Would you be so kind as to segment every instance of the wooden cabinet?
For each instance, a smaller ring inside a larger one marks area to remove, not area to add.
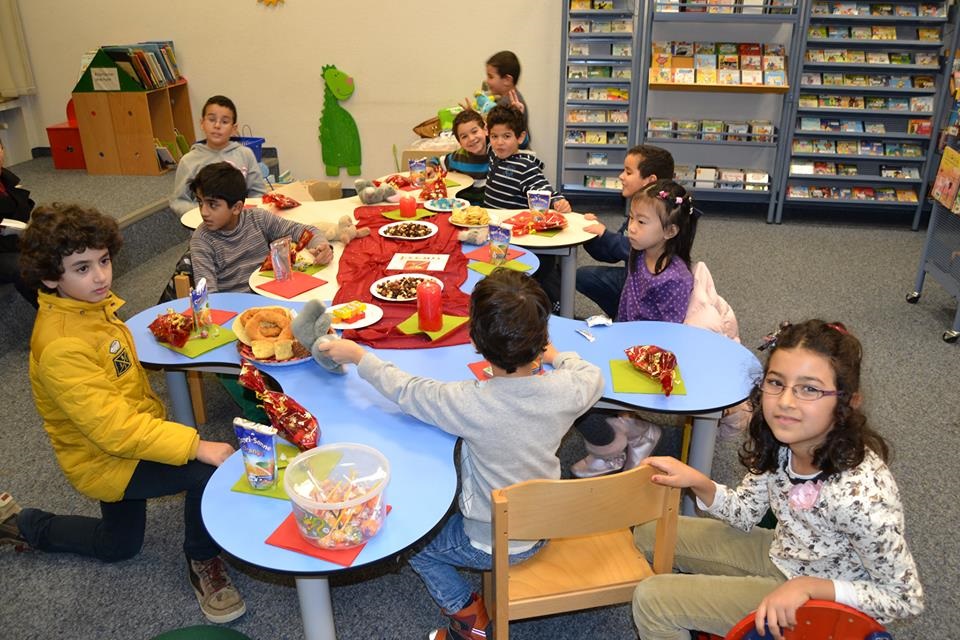
[[[156,141],[174,144],[177,131],[191,144],[196,140],[186,81],[182,80],[162,88],[140,91],[108,91],[74,92],[73,95],[88,174],[158,175],[169,169],[161,169],[156,152]]]

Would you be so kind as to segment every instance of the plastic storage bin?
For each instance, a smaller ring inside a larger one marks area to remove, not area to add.
[[[262,162],[262,149],[265,139],[258,137],[235,137],[230,138],[233,140],[239,142],[243,145],[250,148],[258,162]]]
[[[291,500],[298,530],[307,542],[319,548],[332,549],[350,548],[363,544],[380,530],[386,511],[384,492],[390,478],[390,466],[388,460],[376,449],[361,444],[342,443],[321,446],[299,454],[290,463],[284,475],[284,488]]]

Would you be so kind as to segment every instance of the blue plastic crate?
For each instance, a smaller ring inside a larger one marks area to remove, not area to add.
[[[258,162],[262,162],[262,147],[266,139],[259,137],[232,137],[231,139],[238,142],[245,146],[250,148]]]

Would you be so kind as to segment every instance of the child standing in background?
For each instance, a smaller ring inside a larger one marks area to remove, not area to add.
[[[457,197],[465,199],[474,205],[482,205],[489,163],[487,128],[482,116],[476,111],[471,109],[459,112],[455,117],[453,123],[453,132],[460,145],[459,149],[439,158],[432,158],[428,170],[428,175],[432,177],[432,167],[441,166],[446,170],[458,172],[470,176],[474,181],[471,186],[457,193]]]
[[[522,129],[528,133],[520,142],[519,148],[524,149],[530,148],[529,119],[527,105],[517,87],[519,80],[521,68],[517,56],[511,51],[504,50],[496,53],[489,58],[486,63],[486,84],[489,91],[497,97],[497,105],[505,107],[513,107],[518,109],[522,117]]]
[[[905,539],[903,511],[897,485],[886,463],[889,448],[883,438],[868,426],[863,410],[860,383],[862,346],[843,324],[812,320],[781,329],[775,336],[762,379],[750,397],[755,409],[739,459],[750,472],[734,490],[672,458],[656,457],[643,460],[660,471],[651,481],[668,486],[692,489],[699,507],[715,518],[680,517],[675,563],[682,574],[660,574],[638,584],[633,601],[634,620],[642,640],[679,640],[689,638],[689,628],[722,635],[755,608],[757,630],[762,633],[766,622],[773,638],[780,638],[780,628],[795,628],[797,609],[810,599],[832,600],[859,609],[883,623],[922,612],[923,594],[916,566]],[[655,532],[644,525],[635,531],[636,546],[650,555]],[[774,530],[755,527],[769,507],[778,520]]]
[[[624,160],[624,171],[619,175],[622,185],[622,196],[629,199],[642,189],[661,179],[672,179],[674,172],[674,160],[668,151],[652,145],[638,145],[628,150]],[[595,302],[608,317],[615,320],[628,269],[623,266],[602,266],[590,265],[577,268],[576,290]],[[630,243],[625,233],[629,223],[629,214],[617,232],[610,231],[591,213],[585,213],[585,219],[598,222],[584,227],[585,231],[599,235],[584,243],[583,247],[592,258],[601,262],[614,264],[627,261],[630,253]]]
[[[206,277],[208,292],[225,291],[250,292],[249,277],[269,254],[269,243],[286,235],[296,242],[305,230],[315,234],[308,245],[318,264],[327,264],[332,260],[333,252],[323,233],[316,227],[290,221],[258,208],[244,209],[246,186],[242,172],[227,161],[204,166],[189,185],[199,202],[203,221],[191,237],[190,245],[194,282]]]
[[[99,501],[101,517],[62,516],[35,509],[21,509],[8,494],[0,494],[0,542],[50,552],[70,552],[112,563],[137,556],[144,541],[147,499],[185,492],[183,546],[190,580],[204,615],[213,622],[226,623],[245,613],[245,604],[228,576],[217,545],[207,532],[200,513],[203,490],[216,468],[235,451],[228,443],[201,440],[195,428],[166,420],[164,405],[151,389],[146,373],[139,363],[131,333],[115,312],[124,302],[112,293],[112,260],[122,244],[117,222],[105,215],[75,206],[38,207],[21,239],[21,264],[26,282],[42,288],[30,346],[29,372],[34,399],[58,462],[71,484],[83,495]]]
[[[245,146],[230,139],[237,134],[237,110],[232,100],[223,95],[216,95],[207,100],[202,110],[200,126],[206,137],[205,141],[195,143],[187,154],[182,157],[177,166],[174,188],[168,205],[176,214],[181,215],[196,206],[190,182],[204,166],[217,162],[226,161],[231,163],[243,173],[246,183],[245,197],[264,195],[268,188],[253,152]]]
[[[459,509],[428,544],[409,561],[449,620],[448,628],[435,631],[436,640],[480,640],[493,637],[485,605],[456,568],[487,570],[491,569],[491,490],[529,479],[559,479],[560,467],[556,452],[572,421],[600,398],[604,383],[599,369],[571,352],[558,353],[548,339],[549,300],[534,280],[515,271],[500,268],[478,283],[470,299],[470,337],[478,352],[491,363],[493,377],[484,381],[444,382],[412,376],[348,340],[332,340],[316,347],[339,363],[356,363],[358,374],[407,413],[462,438]],[[511,565],[533,555],[542,547],[543,541],[510,541]],[[554,370],[538,375],[541,363],[552,364]]]
[[[697,220],[690,197],[683,186],[670,180],[658,180],[632,197],[627,234],[630,246],[626,279],[620,300],[616,321],[648,320],[683,323],[693,286],[693,277],[690,270],[691,251],[696,232]],[[628,414],[605,422],[581,422],[576,426],[584,437],[588,455],[570,467],[576,477],[592,477],[634,467],[653,450],[660,437],[660,426]]]

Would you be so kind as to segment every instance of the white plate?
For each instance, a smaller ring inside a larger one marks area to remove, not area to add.
[[[357,329],[369,326],[379,321],[383,317],[384,313],[382,308],[367,301],[365,311],[365,317],[355,322],[350,323],[332,322],[331,327],[337,330]],[[343,303],[341,304],[332,306],[327,309],[328,313],[349,303]]]
[[[383,237],[395,240],[406,241],[419,241],[436,235],[438,231],[438,227],[433,223],[421,220],[414,221],[396,222],[381,226],[378,233]],[[386,230],[401,224],[413,224],[426,226],[429,230],[429,234],[420,237],[410,238],[399,237],[387,234]]]
[[[447,219],[449,223],[454,226],[464,228],[485,228],[489,226],[489,223],[485,224],[474,225],[470,225],[456,222],[451,219]]]
[[[452,212],[457,207],[466,207],[470,206],[469,201],[461,198],[445,198],[454,204],[444,204],[438,199],[429,200],[424,203],[424,208],[430,211],[439,212]]]
[[[396,274],[384,277],[371,284],[370,291],[372,295],[379,299],[391,302],[407,302],[416,300],[416,294],[410,297],[398,298],[391,298],[381,295],[377,290],[378,285],[388,282],[396,281],[405,278],[417,278],[434,281],[443,289],[443,283],[438,279],[428,275],[418,274],[403,273],[401,274]]]

